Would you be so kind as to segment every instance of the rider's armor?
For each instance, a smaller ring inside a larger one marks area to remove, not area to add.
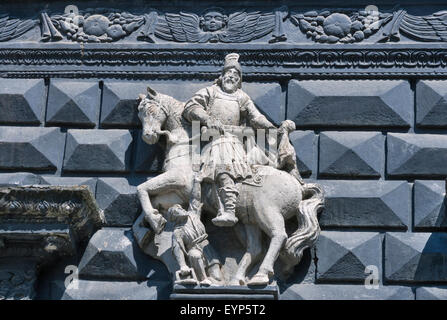
[[[225,226],[232,226],[238,221],[235,215],[235,206],[238,194],[235,181],[243,180],[252,176],[252,171],[247,160],[247,155],[243,144],[240,138],[232,132],[231,127],[235,128],[247,125],[255,129],[275,128],[257,109],[248,95],[240,89],[232,93],[225,92],[216,84],[199,91],[187,102],[183,114],[186,119],[192,121],[196,118],[192,115],[199,109],[204,110],[209,117],[219,120],[226,128],[224,134],[217,136],[202,149],[201,156],[201,176],[218,184],[218,194],[224,208],[213,221],[216,225]]]

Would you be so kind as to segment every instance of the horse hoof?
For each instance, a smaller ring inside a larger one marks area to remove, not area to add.
[[[207,287],[212,285],[212,282],[210,280],[206,279],[204,281],[203,279],[200,283],[201,286],[205,286]]]
[[[268,275],[264,274],[257,274],[251,278],[248,282],[247,284],[250,285],[268,285],[269,281],[269,279]]]

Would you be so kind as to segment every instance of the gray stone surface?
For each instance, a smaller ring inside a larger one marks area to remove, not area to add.
[[[414,182],[414,226],[415,230],[420,231],[424,230],[428,231],[432,230],[437,231],[447,229],[446,195],[446,181],[424,181],[420,180]]]
[[[447,166],[445,165],[447,161],[447,136],[436,134],[414,134],[388,133],[387,138],[387,174],[391,177],[413,177],[438,178],[447,176]]]
[[[127,130],[111,129],[113,130],[96,130],[98,129],[86,130],[73,129],[68,130],[63,169],[66,171],[73,171],[88,172],[92,171],[101,172],[125,172],[129,170],[129,165],[131,149],[131,144],[133,140],[131,133]]]
[[[351,227],[394,229],[406,229],[410,226],[411,208],[412,204],[411,199],[411,191],[410,186],[407,182],[397,181],[356,181],[340,180],[336,181],[330,180],[318,180],[325,192],[325,208],[319,220],[320,226],[333,228],[342,227],[342,228]]]
[[[55,79],[50,81],[47,111],[46,116],[46,123],[49,125],[74,126],[93,127],[96,125],[99,112],[100,96],[100,91],[98,82],[89,80],[63,80]]]
[[[416,288],[415,294],[416,298],[416,300],[447,300],[447,287],[418,287],[420,288]]]
[[[280,125],[281,121],[285,120],[285,106],[282,97],[282,91],[281,86],[277,83],[253,83],[247,82],[242,84],[242,88],[250,97],[261,112],[268,117],[270,121],[277,125]]]
[[[313,170],[316,170],[317,164],[317,155],[318,137],[311,131],[294,131],[288,136],[295,149],[296,155],[296,159],[299,171],[302,176],[308,176],[312,174]]]
[[[0,123],[11,124],[40,124],[41,120],[41,116],[45,101],[45,88],[44,81],[40,79],[0,79]]]
[[[22,185],[35,185],[40,184],[45,182],[44,179],[43,180],[41,176],[31,173],[25,172],[17,172],[13,173],[1,173],[0,176],[0,184]]]
[[[168,295],[170,284],[169,282],[151,282],[153,281],[135,282],[109,281],[101,281],[79,280],[77,289],[74,285],[71,285],[65,290],[63,282],[54,282],[52,285],[52,291],[60,293],[58,299],[65,300],[147,300],[168,299],[170,295]]]
[[[314,285],[310,284],[300,285],[293,285],[283,292],[281,294],[280,299],[283,300],[414,300],[414,295],[410,287],[388,286],[381,286],[377,289],[367,289],[362,285]]]
[[[97,178],[81,177],[65,177],[47,176],[43,176],[40,178],[44,181],[43,182],[51,185],[60,186],[79,186],[83,185],[87,186],[90,190],[93,196],[95,195],[96,191]]]
[[[161,144],[159,143],[152,145],[150,145],[144,142],[141,137],[142,132],[143,131],[139,130],[137,135],[135,161],[135,171],[140,173],[152,173],[161,172],[162,170],[165,157],[164,154],[164,150]]]
[[[103,210],[106,218],[106,226],[130,226],[135,220],[138,215],[141,211],[140,203],[138,199],[136,187],[129,184],[128,180],[124,178],[99,178],[97,186],[96,199],[99,207]]]
[[[376,266],[379,271],[379,283],[381,283],[381,267],[382,263],[381,255],[382,249],[380,233],[368,232],[348,232],[322,231],[316,245],[317,267],[316,281],[320,283],[329,282],[364,282],[369,273],[365,274],[365,268],[371,265]]]
[[[385,239],[385,261],[384,268],[385,280],[390,282],[417,283],[447,282],[447,235],[443,233],[387,233]]]
[[[447,82],[445,81],[419,80],[416,85],[416,124],[420,127],[440,127],[444,128],[447,127]]]
[[[408,127],[412,124],[413,102],[413,94],[407,81],[361,80],[354,81],[338,80],[309,80],[303,81],[291,80],[288,87],[288,99],[287,118],[295,121],[298,127]]]
[[[380,177],[383,171],[384,161],[384,144],[385,138],[380,132],[324,132],[320,134],[319,176],[324,177]]]
[[[58,128],[28,127],[0,127],[0,169],[12,169],[20,171],[27,170],[53,170],[60,169],[63,157],[65,137],[65,134]]]
[[[193,300],[229,300],[227,299],[236,300],[277,300],[279,291],[276,284],[269,285],[262,287],[238,286],[211,286],[207,287],[199,286],[186,286],[175,284],[174,283],[173,292],[170,296],[170,300],[186,300],[184,299]]]
[[[133,238],[132,233],[128,228],[103,228],[95,233],[91,239],[85,251],[79,264],[79,277],[82,279],[110,279],[132,281],[143,281],[152,277],[156,274],[166,274],[166,268],[159,262],[152,259],[145,255],[138,247]],[[164,278],[169,280],[169,277]]]
[[[101,112],[101,127],[107,128],[140,127],[141,125],[138,115],[138,103],[137,99],[139,94],[146,94],[148,85],[159,92],[168,94],[180,101],[186,102],[193,94],[205,85],[209,85],[209,82],[203,83],[180,81],[114,81],[111,80],[104,82],[102,107]]]

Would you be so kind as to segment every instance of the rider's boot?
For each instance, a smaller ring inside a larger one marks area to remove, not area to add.
[[[217,217],[211,220],[215,225],[221,227],[230,227],[235,225],[238,221],[235,211],[236,207],[236,203],[238,195],[238,192],[233,180],[230,178],[224,180],[225,185],[219,189],[219,196],[224,205],[224,210],[219,212]]]

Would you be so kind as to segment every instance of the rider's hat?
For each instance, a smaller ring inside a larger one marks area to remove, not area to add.
[[[224,66],[222,73],[223,73],[230,68],[234,68],[238,71],[240,76],[242,76],[242,72],[241,67],[238,61],[239,58],[239,54],[235,53],[230,53],[225,57],[225,61]]]

